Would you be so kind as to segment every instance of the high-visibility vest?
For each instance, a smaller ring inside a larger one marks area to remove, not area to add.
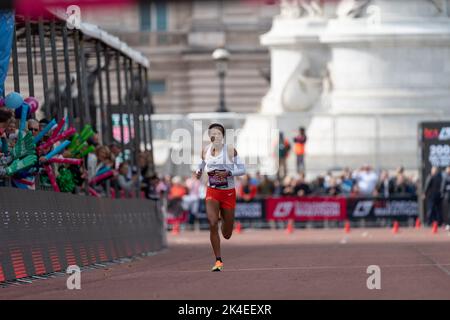
[[[295,143],[294,152],[295,150],[296,155],[304,155],[305,151],[305,143]]]

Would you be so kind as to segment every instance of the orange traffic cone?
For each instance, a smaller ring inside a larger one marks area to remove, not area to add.
[[[432,232],[433,234],[437,234],[438,232],[438,224],[435,220],[432,225]]]
[[[236,222],[235,229],[235,233],[240,234],[242,231],[242,226],[240,222],[238,222],[240,221]]]
[[[399,230],[399,225],[398,221],[394,221],[394,223],[392,231],[394,234],[397,234]]]
[[[180,231],[180,222],[178,221],[176,221],[173,226],[172,231],[172,235],[178,235]]]
[[[420,229],[421,227],[421,222],[419,218],[417,218],[415,224],[415,229]]]
[[[345,226],[344,227],[345,233],[350,233],[350,224],[348,220],[345,222]]]
[[[289,220],[287,225],[286,232],[286,233],[290,234],[293,233],[294,229],[294,227],[293,220]]]

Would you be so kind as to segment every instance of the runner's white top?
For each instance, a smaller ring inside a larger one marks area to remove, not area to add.
[[[208,180],[208,186],[220,189],[231,189],[235,188],[234,176],[241,175],[245,174],[245,169],[244,164],[240,162],[239,157],[234,157],[231,160],[228,153],[228,148],[226,144],[223,145],[222,150],[217,156],[212,156],[211,152],[213,144],[210,144],[207,148],[205,155],[205,168],[206,174],[215,170],[224,171],[228,171],[233,174],[223,179],[218,179],[209,175]],[[237,167],[235,170],[235,165]]]

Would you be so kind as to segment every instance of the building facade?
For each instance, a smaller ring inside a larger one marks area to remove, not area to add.
[[[270,64],[268,49],[260,44],[259,36],[270,29],[273,16],[279,12],[279,6],[273,1],[248,1],[222,0],[220,1],[155,1],[109,9],[83,10],[82,20],[96,24],[118,37],[134,48],[146,54],[150,59],[151,64],[149,76],[155,113],[171,113],[212,112],[218,109],[219,101],[219,82],[214,61],[210,55],[218,46],[224,46],[231,54],[225,84],[226,106],[228,110],[241,113],[260,111],[261,99],[269,88]]]

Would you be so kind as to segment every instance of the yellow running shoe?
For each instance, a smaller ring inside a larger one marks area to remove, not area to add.
[[[211,271],[214,272],[218,272],[222,271],[223,267],[223,262],[222,262],[219,260],[217,260]]]

